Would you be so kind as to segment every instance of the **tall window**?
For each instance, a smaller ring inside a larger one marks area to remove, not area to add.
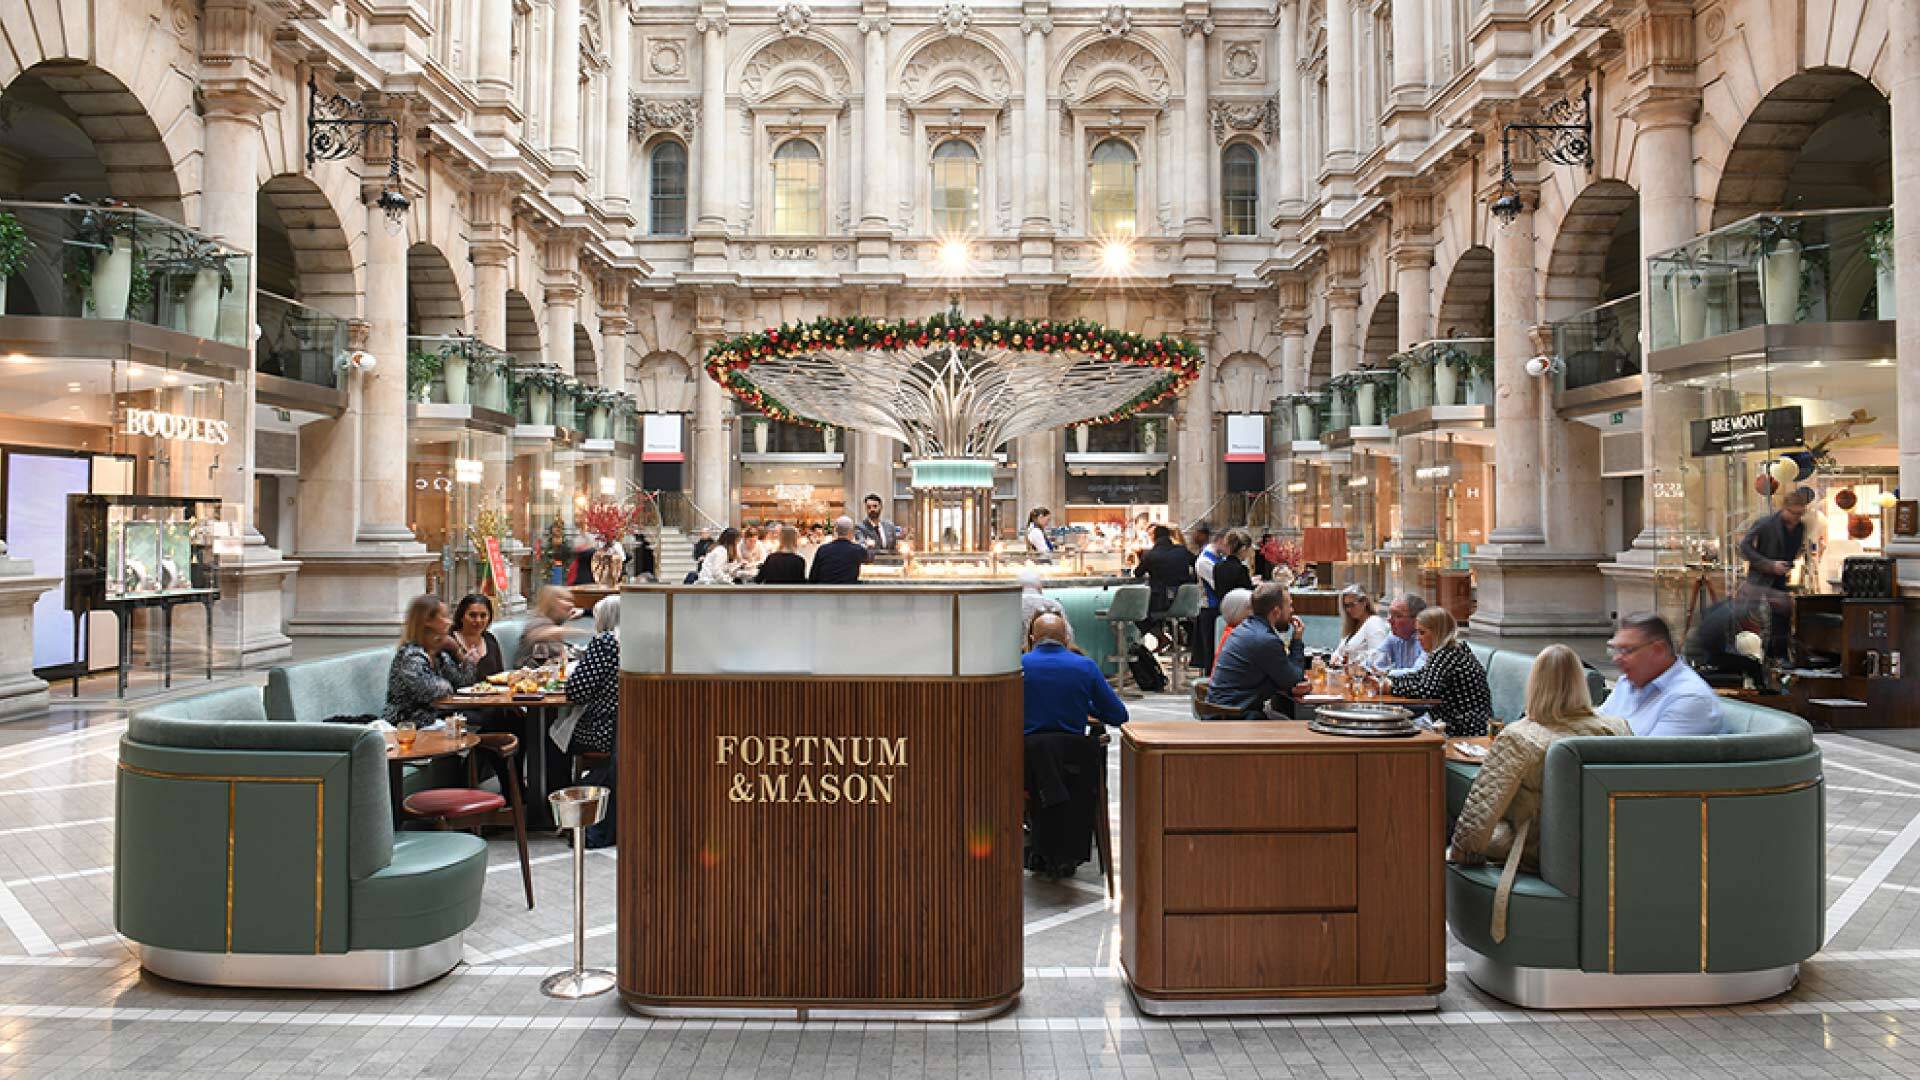
[[[1131,236],[1137,232],[1137,155],[1131,146],[1121,139],[1109,138],[1094,146],[1091,159],[1089,183],[1089,227],[1091,236]]]
[[[931,191],[932,225],[935,232],[942,235],[968,234],[978,230],[980,222],[980,171],[978,154],[972,145],[962,139],[950,139],[940,143],[933,152]]]
[[[670,236],[685,235],[687,227],[687,150],[680,142],[669,139],[658,142],[649,157],[650,230],[651,235]]]
[[[816,236],[824,233],[824,169],[819,149],[813,142],[799,137],[783,142],[773,154],[773,211],[772,232],[777,235]]]
[[[1257,152],[1245,142],[1236,142],[1227,146],[1222,153],[1221,166],[1223,230],[1227,236],[1252,236],[1258,233],[1259,163]]]

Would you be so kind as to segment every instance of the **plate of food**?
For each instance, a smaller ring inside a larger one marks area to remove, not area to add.
[[[1299,700],[1309,704],[1324,704],[1345,701],[1344,695],[1328,693],[1309,693]]]

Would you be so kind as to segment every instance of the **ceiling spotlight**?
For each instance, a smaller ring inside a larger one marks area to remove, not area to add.
[[[951,274],[959,273],[965,269],[969,261],[969,253],[967,244],[961,240],[949,239],[940,243],[937,254],[937,261],[942,270]]]
[[[1134,253],[1131,245],[1121,240],[1109,240],[1104,242],[1100,250],[1100,265],[1109,274],[1123,273],[1131,268],[1134,260]]]
[[[179,377],[177,373],[170,372],[163,374],[161,380],[164,385],[176,385],[179,381]]]

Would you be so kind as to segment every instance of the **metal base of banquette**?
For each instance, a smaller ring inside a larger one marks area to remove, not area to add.
[[[1791,989],[1798,980],[1798,964],[1751,972],[1628,974],[1591,973],[1577,970],[1522,967],[1499,963],[1475,952],[1467,960],[1467,977],[1481,989],[1512,1004],[1537,1009],[1655,1008],[1733,1005],[1772,998]]]
[[[889,1006],[877,1004],[763,1006],[686,1004],[680,1005],[660,1004],[636,995],[623,993],[625,1004],[639,1015],[662,1019],[759,1020],[807,1021],[863,1020],[921,1023],[961,1023],[988,1019],[1010,1009],[1018,1000],[1018,992],[985,1002],[948,1006],[936,1004]]]
[[[233,954],[200,952],[139,945],[141,965],[148,972],[176,981],[213,986],[282,989],[387,991],[414,987],[444,975],[459,963],[463,954],[463,934],[457,934],[436,943],[411,949],[353,951],[337,954]]]
[[[1152,995],[1130,985],[1130,990],[1139,1009],[1152,1017],[1208,1017],[1258,1015],[1305,1015],[1416,1012],[1438,1010],[1439,996],[1420,994],[1369,996],[1176,998]]]

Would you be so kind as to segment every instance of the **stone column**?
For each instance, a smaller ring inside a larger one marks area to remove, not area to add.
[[[375,170],[381,177],[365,192],[367,218],[364,310],[369,327],[368,351],[378,360],[375,370],[361,374],[363,462],[361,477],[361,520],[356,539],[363,543],[415,545],[416,541],[407,524],[407,478],[405,468],[395,465],[407,461],[407,351],[406,347],[407,237],[404,228],[394,229],[373,202],[384,179],[384,170]]]
[[[888,165],[886,158],[886,110],[887,64],[886,35],[890,25],[886,19],[864,18],[860,20],[863,43],[863,81],[860,117],[862,156],[860,185],[861,201],[860,229],[867,232],[876,231],[884,232],[888,230],[885,175]]]
[[[722,179],[725,175],[725,19],[702,16],[695,24],[701,35],[702,89],[700,103],[700,129],[698,134],[699,170],[688,189],[696,221],[703,229],[725,231],[724,185]]]
[[[598,299],[600,316],[601,350],[598,368],[600,386],[626,391],[627,336],[633,327],[629,314],[627,282],[619,273],[614,272],[601,281]]]
[[[1522,195],[1524,209],[1509,223],[1496,223],[1493,230],[1494,267],[1495,459],[1497,473],[1495,526],[1489,537],[1493,545],[1525,545],[1545,543],[1540,486],[1544,397],[1550,381],[1528,374],[1524,366],[1534,353],[1530,332],[1537,318],[1535,209],[1538,193],[1526,190]]]
[[[1354,98],[1354,81],[1355,63],[1351,0],[1329,0],[1326,6],[1327,56],[1327,96],[1328,151],[1326,166],[1335,173],[1352,172],[1356,140]]]
[[[730,494],[731,457],[727,432],[727,400],[718,383],[702,374],[696,377],[695,409],[693,416],[693,492],[695,505],[710,519],[727,525],[734,520],[734,500]],[[694,532],[708,521],[704,520],[689,521],[689,530]],[[697,342],[696,354],[703,354],[712,341]]]
[[[1335,285],[1327,289],[1328,321],[1331,338],[1331,373],[1336,376],[1345,374],[1357,369],[1360,352],[1359,303],[1359,291],[1357,287],[1346,285]]]
[[[508,263],[511,252],[504,244],[474,242],[470,249],[475,269],[475,334],[482,343],[501,349],[506,348],[506,296],[508,289]]]
[[[1392,44],[1393,50],[1392,95],[1395,106],[1416,107],[1426,91],[1427,30],[1428,0],[1392,0]]]
[[[1894,223],[1894,251],[1896,267],[1898,386],[1899,485],[1902,499],[1920,498],[1920,5],[1899,2],[1889,8],[1892,62],[1888,69],[1891,81]],[[1902,586],[1910,596],[1920,591],[1920,540],[1889,537],[1888,551],[1898,556]],[[1920,663],[1920,658],[1908,657],[1908,664]]]
[[[476,83],[481,95],[495,100],[510,98],[512,90],[512,41],[514,0],[479,0],[480,30],[478,46]]]
[[[1420,482],[1417,473],[1422,464],[1418,450],[1421,440],[1413,435],[1397,439],[1399,460],[1396,467],[1401,525],[1390,546],[1397,568],[1390,587],[1396,595],[1419,591],[1419,567],[1437,537],[1435,505],[1432,490]],[[1398,298],[1397,348],[1403,351],[1434,336],[1432,325],[1431,277],[1434,260],[1430,237],[1422,237],[1423,242],[1406,244],[1391,253],[1398,274],[1396,291]]]
[[[545,318],[545,353],[547,362],[559,366],[565,374],[576,377],[575,327],[578,317],[579,287],[572,279],[572,267],[554,271],[556,276],[548,278],[545,284],[544,310]]]
[[[632,163],[628,121],[631,72],[631,40],[634,29],[628,14],[628,0],[614,0],[610,7],[610,24],[606,29],[609,36],[609,72],[604,107],[604,130],[601,168],[604,174],[603,186],[605,209],[610,216],[625,216],[629,210],[629,185]]]
[[[1183,231],[1190,235],[1207,234],[1213,231],[1212,141],[1209,137],[1207,39],[1214,29],[1212,19],[1204,17],[1189,17],[1183,21],[1182,32],[1185,38],[1185,63],[1182,119],[1184,216]]]
[[[581,0],[554,0],[553,15],[551,89],[551,124],[548,142],[551,160],[556,171],[579,170],[581,163],[581,123],[579,95],[581,28]]]
[[[1203,289],[1192,289],[1185,294],[1185,324],[1182,334],[1199,348],[1203,359],[1202,376],[1192,383],[1182,399],[1178,436],[1175,442],[1176,517],[1183,526],[1209,513],[1216,496],[1217,446],[1214,431],[1213,366],[1219,359],[1212,348],[1215,330],[1212,312],[1212,293]]]
[[[1051,231],[1052,217],[1049,206],[1048,146],[1050,129],[1047,84],[1043,78],[1025,79],[1022,118],[1022,152],[1024,165],[1022,171],[1023,233],[1047,233]],[[1023,21],[1022,28],[1025,38],[1026,72],[1044,72],[1048,62],[1047,36],[1053,28],[1050,18],[1029,18]]]
[[[1308,122],[1303,111],[1300,74],[1294,51],[1298,37],[1299,3],[1295,0],[1278,0],[1277,44],[1271,53],[1278,79],[1278,111],[1279,151],[1277,196],[1280,216],[1287,218],[1298,217],[1303,209],[1302,169],[1298,159],[1302,156]]]

